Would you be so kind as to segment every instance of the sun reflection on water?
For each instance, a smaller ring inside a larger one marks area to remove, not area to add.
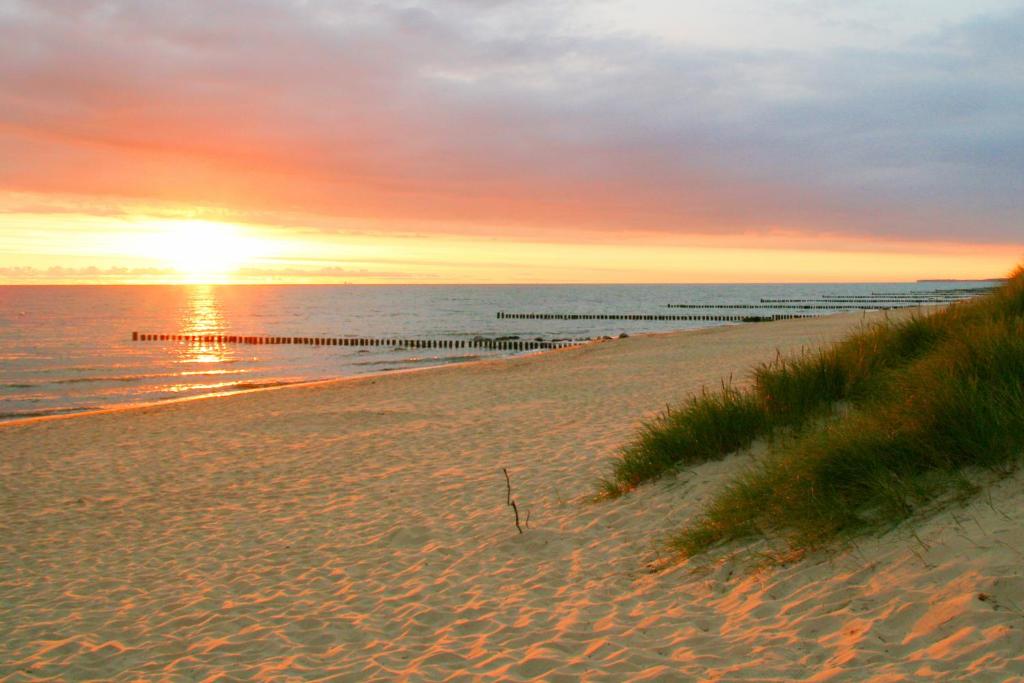
[[[205,284],[187,286],[188,300],[183,310],[179,327],[182,335],[206,335],[225,334],[225,324],[219,300],[217,287]],[[198,342],[181,345],[177,363],[202,364],[233,362],[235,354],[230,348],[222,344],[203,342]]]
[[[206,383],[202,384],[196,383],[188,383],[174,384],[164,387],[164,390],[173,393],[190,392],[194,392],[198,390],[207,391],[212,391],[236,388],[240,384],[237,382],[219,382],[217,383]]]
[[[192,285],[187,287],[189,298],[181,326],[181,334],[217,334],[223,332],[223,317],[218,304],[216,287],[209,285]]]

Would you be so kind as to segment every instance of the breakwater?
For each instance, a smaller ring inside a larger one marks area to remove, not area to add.
[[[497,312],[497,319],[532,320],[610,321],[672,322],[677,321],[740,322],[763,322],[808,317],[807,315],[793,314],[744,315],[710,314],[696,314],[692,315],[682,314],[628,314],[606,313],[552,313],[530,312]]]
[[[296,345],[359,347],[383,347],[413,349],[480,349],[506,351],[525,351],[555,349],[582,344],[591,339],[526,340],[513,337],[458,339],[420,339],[357,337],[230,335],[207,335],[150,333],[134,331],[132,335],[132,342],[176,342],[209,344],[286,345]]]

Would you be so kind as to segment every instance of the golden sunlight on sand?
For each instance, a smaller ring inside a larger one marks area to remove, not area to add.
[[[751,454],[695,467],[611,503],[586,501],[608,460],[644,416],[770,356],[837,338],[862,321],[860,314],[636,337],[535,356],[0,427],[0,480],[4,501],[0,534],[0,679],[18,681],[38,679],[182,680],[323,678],[333,680],[875,680],[1020,680],[1024,673],[1024,496],[1019,475],[992,487],[991,495],[928,519],[912,534],[903,528],[832,555],[813,556],[789,566],[756,568],[757,557],[743,552],[651,571],[664,559],[661,538],[681,525]],[[530,515],[529,529],[516,534],[501,468],[507,466],[519,508]]]

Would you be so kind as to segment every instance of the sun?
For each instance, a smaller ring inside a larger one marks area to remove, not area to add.
[[[243,228],[233,224],[202,220],[174,220],[160,222],[155,248],[157,257],[181,274],[183,280],[190,283],[209,282],[222,282],[230,280],[233,273],[260,255],[260,242],[247,234]]]

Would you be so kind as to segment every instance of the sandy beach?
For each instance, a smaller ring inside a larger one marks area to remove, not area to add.
[[[782,566],[760,566],[753,552],[727,553],[688,563],[666,562],[662,542],[751,457],[745,452],[682,472],[615,501],[587,501],[617,448],[653,413],[729,376],[742,383],[755,363],[839,338],[871,316],[843,315],[621,339],[546,354],[0,427],[0,680],[57,680],[644,680],[983,681],[1024,680],[1024,480],[1017,474],[996,483],[971,501],[849,548]],[[504,466],[529,528],[518,534],[506,498]]]

